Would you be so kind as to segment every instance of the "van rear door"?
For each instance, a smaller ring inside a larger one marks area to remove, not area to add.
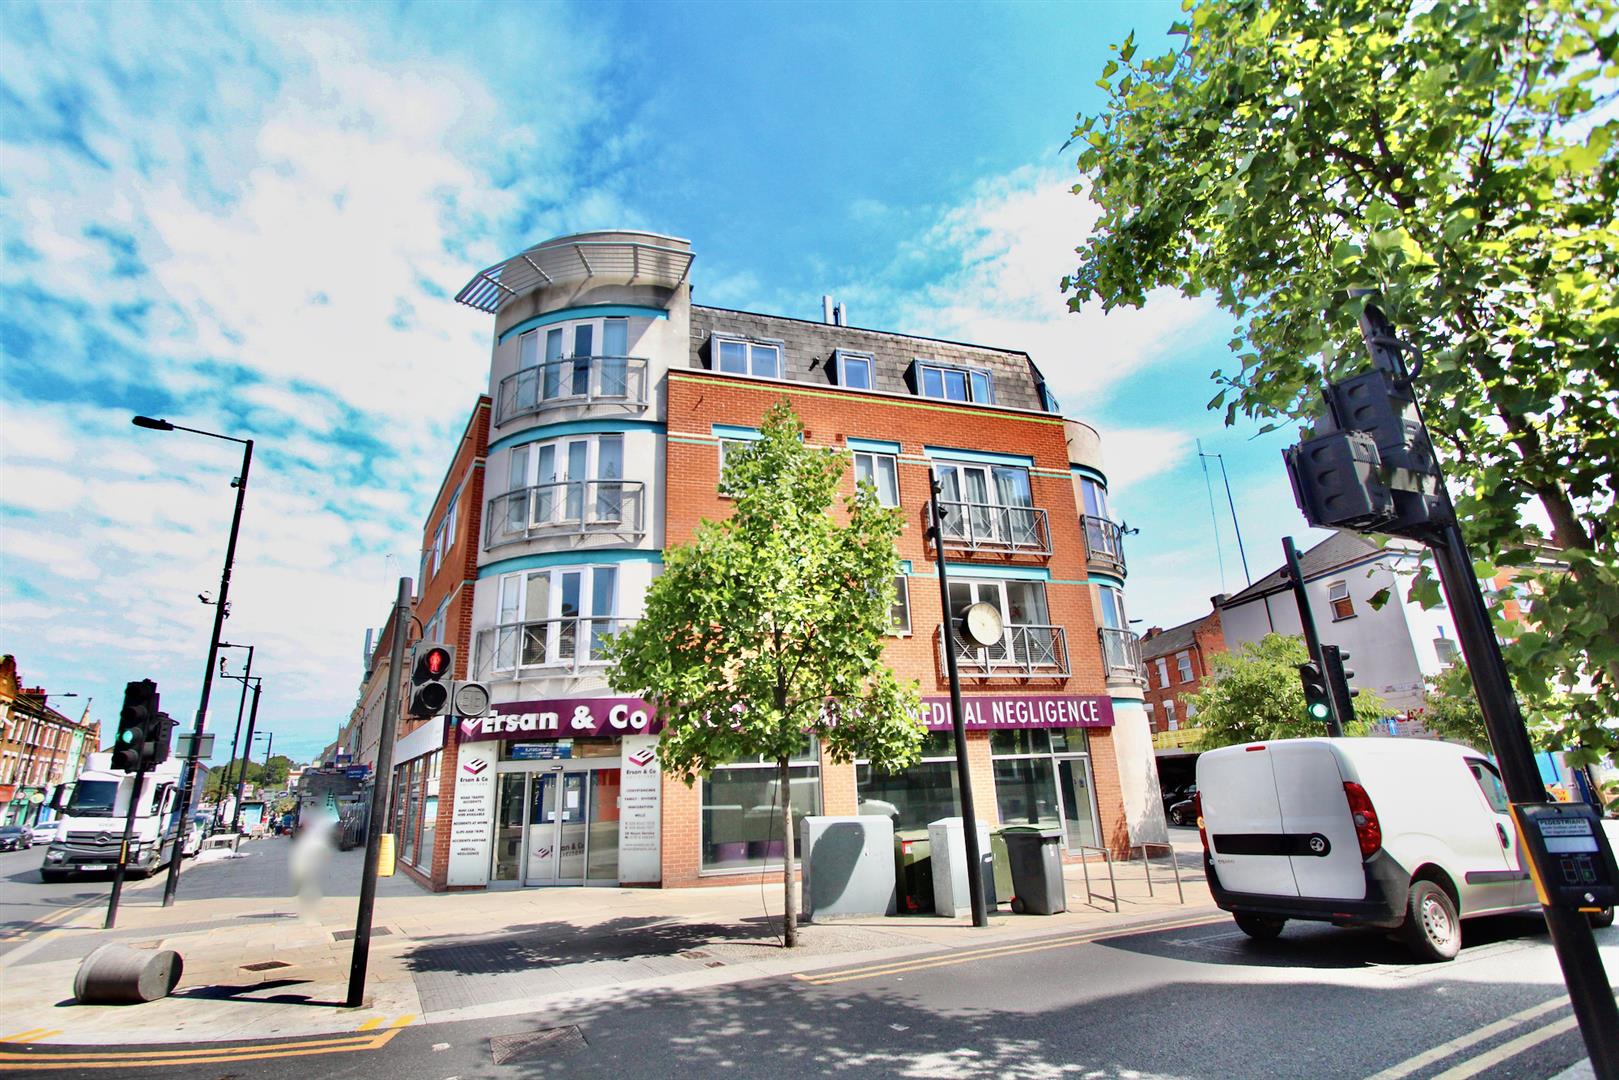
[[[1289,859],[1300,897],[1363,900],[1366,890],[1365,868],[1336,753],[1331,744],[1316,741],[1280,742],[1269,744],[1284,833],[1288,836]]]
[[[1202,754],[1197,761],[1197,779],[1205,830],[1211,844],[1214,867],[1221,886],[1230,891],[1275,896],[1296,896],[1300,894],[1289,859],[1276,850],[1276,840],[1285,829],[1268,744],[1219,748]]]

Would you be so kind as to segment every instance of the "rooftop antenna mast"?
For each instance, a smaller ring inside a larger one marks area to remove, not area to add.
[[[1253,585],[1246,558],[1245,551],[1228,476],[1223,460],[1223,455],[1218,453],[1207,454],[1202,451],[1200,440],[1197,441],[1199,458],[1213,457],[1219,462],[1237,543],[1247,585]],[[1206,463],[1204,467],[1206,486],[1209,481]],[[1213,502],[1211,489],[1210,493],[1211,513]]]
[[[1207,491],[1218,561],[1222,593],[1227,592],[1223,558],[1223,547],[1221,542],[1219,526],[1212,493],[1212,486],[1206,461],[1208,456],[1202,451],[1200,438],[1196,443]]]

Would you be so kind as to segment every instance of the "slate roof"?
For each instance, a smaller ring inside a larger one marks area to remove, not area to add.
[[[1346,531],[1338,532],[1300,555],[1301,569],[1306,580],[1312,580],[1340,567],[1356,562],[1383,549],[1378,543],[1359,534]],[[1233,607],[1288,588],[1290,584],[1284,573],[1285,565],[1271,572],[1221,603],[1221,609]]]
[[[1140,645],[1141,656],[1144,662],[1162,656],[1166,656],[1191,647],[1195,641],[1195,628],[1210,616],[1206,615],[1170,628],[1150,638],[1142,638]]]

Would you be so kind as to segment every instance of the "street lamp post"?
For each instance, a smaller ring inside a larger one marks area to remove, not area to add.
[[[245,789],[245,775],[250,759],[262,683],[262,678],[254,678],[252,702],[249,713],[247,732],[243,745],[243,755],[241,765],[236,774],[235,804],[233,809],[231,829],[233,833],[239,833],[242,801]]]
[[[189,816],[198,764],[197,752],[200,747],[223,624],[227,612],[230,583],[243,506],[252,458],[253,441],[173,424],[165,420],[136,415],[131,421],[135,426],[158,431],[183,431],[241,444],[244,449],[241,471],[234,483],[237,493],[223,567],[213,626],[198,707],[194,723],[191,750],[181,774],[181,784],[177,804],[182,820]],[[171,858],[161,906],[173,906],[182,859]]]
[[[251,675],[255,646],[249,645],[244,646],[220,641],[219,648],[247,648],[248,656],[242,679],[243,684],[230,752],[218,790],[223,793],[228,787],[232,768],[235,763],[238,744],[248,691],[248,679]],[[223,800],[216,800],[215,821],[216,828],[223,824]],[[224,662],[221,658],[220,675],[226,677]]]

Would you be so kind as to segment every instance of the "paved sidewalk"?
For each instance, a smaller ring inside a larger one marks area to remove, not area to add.
[[[1180,904],[1167,861],[1157,860],[1151,897],[1141,862],[1115,865],[1120,910],[1105,898],[1087,901],[1082,869],[1067,867],[1070,912],[1054,916],[1018,916],[1001,909],[982,930],[968,920],[926,916],[856,919],[801,926],[799,949],[780,947],[780,884],[663,890],[604,888],[429,894],[399,877],[386,881],[376,906],[365,1008],[342,1009],[349,974],[359,851],[335,856],[333,895],[304,912],[291,896],[235,895],[193,898],[235,875],[287,891],[270,866],[284,857],[285,842],[268,841],[243,847],[249,861],[188,867],[180,899],[172,909],[156,906],[161,888],[139,887],[130,895],[114,932],[101,931],[102,908],[87,909],[0,961],[7,1029],[55,1032],[38,1040],[55,1045],[238,1040],[349,1031],[368,1025],[501,1015],[653,988],[679,989],[882,962],[953,948],[982,948],[1028,939],[1114,932],[1140,926],[1218,917],[1198,869],[1195,837],[1180,852],[1185,902]],[[180,952],[186,967],[175,995],[137,1006],[83,1006],[72,1001],[72,982],[82,956],[107,940]],[[1092,886],[1107,895],[1107,868],[1092,863]]]

